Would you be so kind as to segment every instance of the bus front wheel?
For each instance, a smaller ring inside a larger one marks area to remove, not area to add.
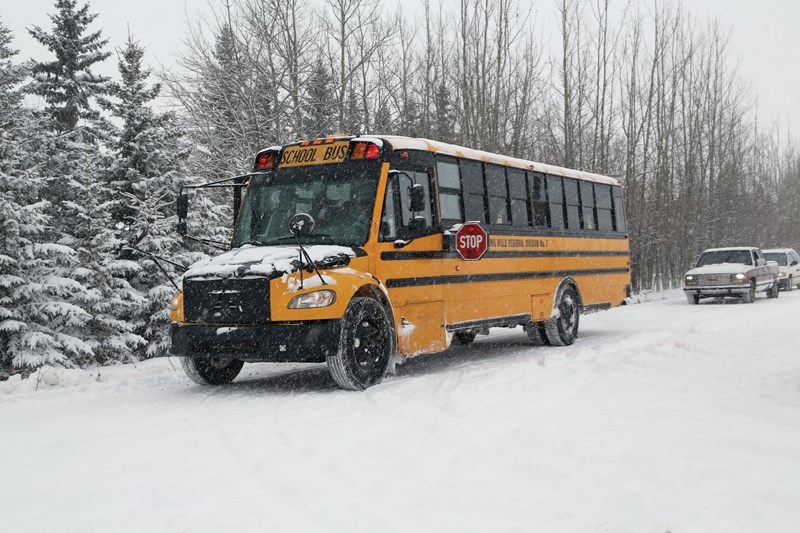
[[[339,387],[350,390],[363,390],[380,382],[385,375],[394,349],[394,340],[393,331],[386,311],[377,301],[370,298],[354,297],[349,305],[342,319],[342,327],[337,354],[327,357],[327,364],[332,377]]]
[[[554,346],[567,346],[573,344],[577,337],[579,324],[580,304],[576,289],[571,285],[566,285],[559,292],[556,303],[556,314],[544,323],[544,328],[547,340]]]
[[[240,372],[243,366],[243,361],[236,359],[220,357],[210,358],[199,358],[181,357],[181,364],[187,376],[196,383],[202,385],[222,385],[231,382]]]

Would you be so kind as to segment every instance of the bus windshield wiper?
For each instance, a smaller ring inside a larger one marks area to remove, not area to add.
[[[313,240],[314,237],[320,237],[322,241],[327,241],[331,243],[335,243],[333,239],[330,235],[326,234],[318,233],[313,233],[304,237],[308,240]],[[282,241],[293,240],[297,238],[293,235],[289,235],[283,237],[277,238],[276,241]]]

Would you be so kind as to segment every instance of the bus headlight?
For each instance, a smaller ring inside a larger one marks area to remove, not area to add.
[[[181,294],[180,292],[176,292],[173,297],[171,301],[170,308],[171,311],[177,311],[181,303]]]
[[[336,293],[331,290],[321,290],[300,295],[293,298],[288,304],[288,308],[292,309],[319,308],[329,306],[335,302],[336,298]]]

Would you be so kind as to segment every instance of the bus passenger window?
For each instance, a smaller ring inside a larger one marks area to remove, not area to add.
[[[582,212],[581,223],[583,229],[592,230],[596,229],[594,203],[594,198],[592,182],[586,181],[580,181],[580,196]]]
[[[486,223],[485,195],[481,163],[477,161],[465,160],[461,160],[460,165],[461,174],[463,181],[463,196],[465,216],[465,220]]]
[[[550,214],[547,199],[546,181],[544,175],[529,173],[530,184],[532,199],[533,221],[535,227],[550,227]]]
[[[516,169],[507,168],[512,224],[516,227],[525,227],[530,226],[530,218],[528,206],[528,194],[526,176],[524,171]]]
[[[567,221],[567,228],[573,230],[580,230],[580,205],[578,193],[578,181],[572,178],[564,178],[564,189],[566,201]]]
[[[597,224],[598,230],[605,232],[609,232],[613,231],[612,207],[611,188],[609,185],[601,184],[594,184],[596,198],[597,214]]]
[[[550,211],[551,227],[554,229],[565,229],[564,202],[562,184],[562,180],[560,176],[547,175],[547,186]]]
[[[439,189],[439,201],[441,212],[441,218],[442,226],[445,228],[464,221],[461,203],[461,183],[458,164],[455,159],[451,160],[437,160],[437,174]]]
[[[508,192],[504,167],[495,165],[485,164],[484,168],[489,202],[489,224],[505,225],[510,223],[508,212]]]
[[[624,208],[622,194],[622,190],[620,186],[615,186],[612,188],[612,192],[614,211],[614,227],[615,231],[622,233],[626,232],[626,227],[624,215]]]

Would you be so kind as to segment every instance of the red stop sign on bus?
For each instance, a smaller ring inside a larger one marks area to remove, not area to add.
[[[482,257],[488,248],[488,235],[478,222],[465,222],[457,232],[455,236],[455,245],[458,252],[464,260],[477,260]]]

